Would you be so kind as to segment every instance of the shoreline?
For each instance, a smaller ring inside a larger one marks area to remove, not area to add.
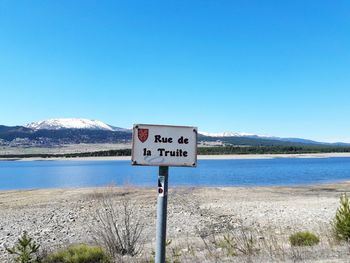
[[[184,191],[197,189],[202,191],[215,189],[228,191],[234,189],[258,191],[273,190],[278,190],[278,189],[286,191],[291,190],[295,191],[299,190],[303,190],[313,191],[318,190],[328,192],[328,191],[335,192],[335,190],[342,192],[350,192],[350,180],[348,179],[337,181],[331,181],[321,182],[306,184],[284,185],[217,185],[209,186],[201,185],[197,186],[187,185],[172,186],[168,191],[173,191],[184,190]],[[133,185],[125,184],[120,185],[90,186],[66,187],[33,188],[15,189],[0,189],[0,194],[21,193],[44,192],[53,193],[62,191],[67,192],[84,192],[103,191],[107,189],[113,188],[118,190],[135,191],[154,191],[156,190],[154,186]]]
[[[284,248],[285,256],[294,255],[289,246],[288,239],[289,235],[298,231],[310,231],[322,237],[320,245],[309,248],[304,256],[305,261],[327,262],[334,254],[338,260],[333,262],[346,262],[348,255],[348,246],[341,246],[328,243],[331,234],[330,223],[334,219],[339,203],[339,198],[343,192],[350,192],[350,181],[340,183],[302,187],[225,187],[173,188],[169,189],[167,227],[167,237],[176,247],[180,247],[186,261],[192,251],[184,250],[190,246],[196,249],[196,255],[207,255],[208,250],[203,244],[204,238],[208,245],[214,236],[219,241],[224,235],[236,233],[231,231],[245,229],[256,242],[267,242],[267,255],[263,250],[253,258],[253,262],[294,262],[288,258],[281,258],[277,260],[269,260],[272,246],[272,242],[278,244],[276,254],[280,253],[280,248]],[[97,187],[99,188],[52,189],[0,191],[1,200],[0,209],[0,262],[12,262],[10,256],[5,250],[5,246],[11,247],[15,245],[20,234],[26,231],[44,248],[60,249],[67,244],[84,243],[91,243],[91,229],[97,226],[96,212],[105,210],[103,204],[112,204],[116,211],[123,208],[123,200],[131,200],[135,218],[139,219],[143,228],[142,239],[145,248],[143,257],[148,257],[148,252],[154,247],[157,189],[153,188],[118,187],[110,188]],[[215,262],[206,260],[190,260],[190,262]],[[224,260],[220,258],[219,262],[242,262]],[[141,262],[140,258],[136,258],[134,262]],[[261,246],[265,243],[254,243]],[[217,247],[213,246],[212,252]]]
[[[288,158],[343,158],[350,157],[350,153],[306,153],[304,154],[239,154],[217,155],[198,155],[198,160],[244,160],[265,159]],[[131,160],[131,156],[102,156],[100,157],[68,157],[70,158],[62,157],[54,157],[44,158],[40,157],[18,158],[0,158],[0,161],[127,161]]]

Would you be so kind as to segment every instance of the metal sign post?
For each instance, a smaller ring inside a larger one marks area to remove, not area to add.
[[[132,156],[131,160],[133,165],[159,166],[158,183],[157,213],[156,232],[156,244],[155,263],[165,263],[166,249],[166,234],[167,212],[168,184],[168,171],[170,166],[196,167],[197,163],[197,127],[161,125],[143,124],[136,124],[133,129],[132,150]]]
[[[168,166],[159,166],[158,184],[158,188],[157,211],[156,234],[156,244],[155,263],[164,263],[165,261],[166,234],[167,214],[167,207],[168,185]]]

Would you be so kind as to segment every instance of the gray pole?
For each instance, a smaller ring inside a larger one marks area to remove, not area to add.
[[[168,166],[159,166],[158,187],[157,211],[156,234],[156,246],[155,263],[165,263],[165,253],[166,233],[167,211],[167,206],[168,184]]]

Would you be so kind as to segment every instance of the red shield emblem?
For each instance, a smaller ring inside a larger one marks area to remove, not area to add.
[[[138,136],[139,140],[143,143],[148,139],[149,131],[149,129],[138,129]]]

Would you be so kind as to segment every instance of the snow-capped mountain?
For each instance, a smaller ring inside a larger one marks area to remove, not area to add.
[[[50,130],[71,129],[82,129],[97,130],[120,131],[127,130],[120,128],[114,127],[97,120],[93,120],[78,118],[60,118],[56,119],[51,119],[35,122],[30,123],[24,126],[28,128],[36,130]]]
[[[0,145],[21,146],[47,146],[49,147],[61,145],[87,143],[85,144],[108,143],[119,143],[130,144],[132,137],[132,129],[118,128],[97,120],[70,118],[58,118],[30,123],[24,126],[5,126],[0,124]],[[211,142],[220,141],[226,145],[264,146],[306,146],[310,145],[333,146],[350,146],[350,144],[340,143],[327,143],[298,138],[287,138],[253,134],[249,133],[229,132],[214,133],[200,132],[199,142]]]
[[[265,135],[259,135],[248,133],[243,133],[228,131],[224,132],[218,133],[200,132],[198,132],[202,135],[212,137],[252,137],[269,138],[278,138],[276,137]]]
[[[318,142],[313,140],[298,138],[286,138],[274,136],[266,135],[260,135],[248,133],[243,133],[227,131],[225,132],[217,133],[199,132],[201,135],[209,137],[213,137],[217,138],[221,140],[229,139],[229,137],[246,138],[252,139],[271,140],[275,141],[288,142],[306,144],[328,144],[323,142]],[[341,144],[348,145],[345,143],[336,143],[334,144],[341,145]]]

